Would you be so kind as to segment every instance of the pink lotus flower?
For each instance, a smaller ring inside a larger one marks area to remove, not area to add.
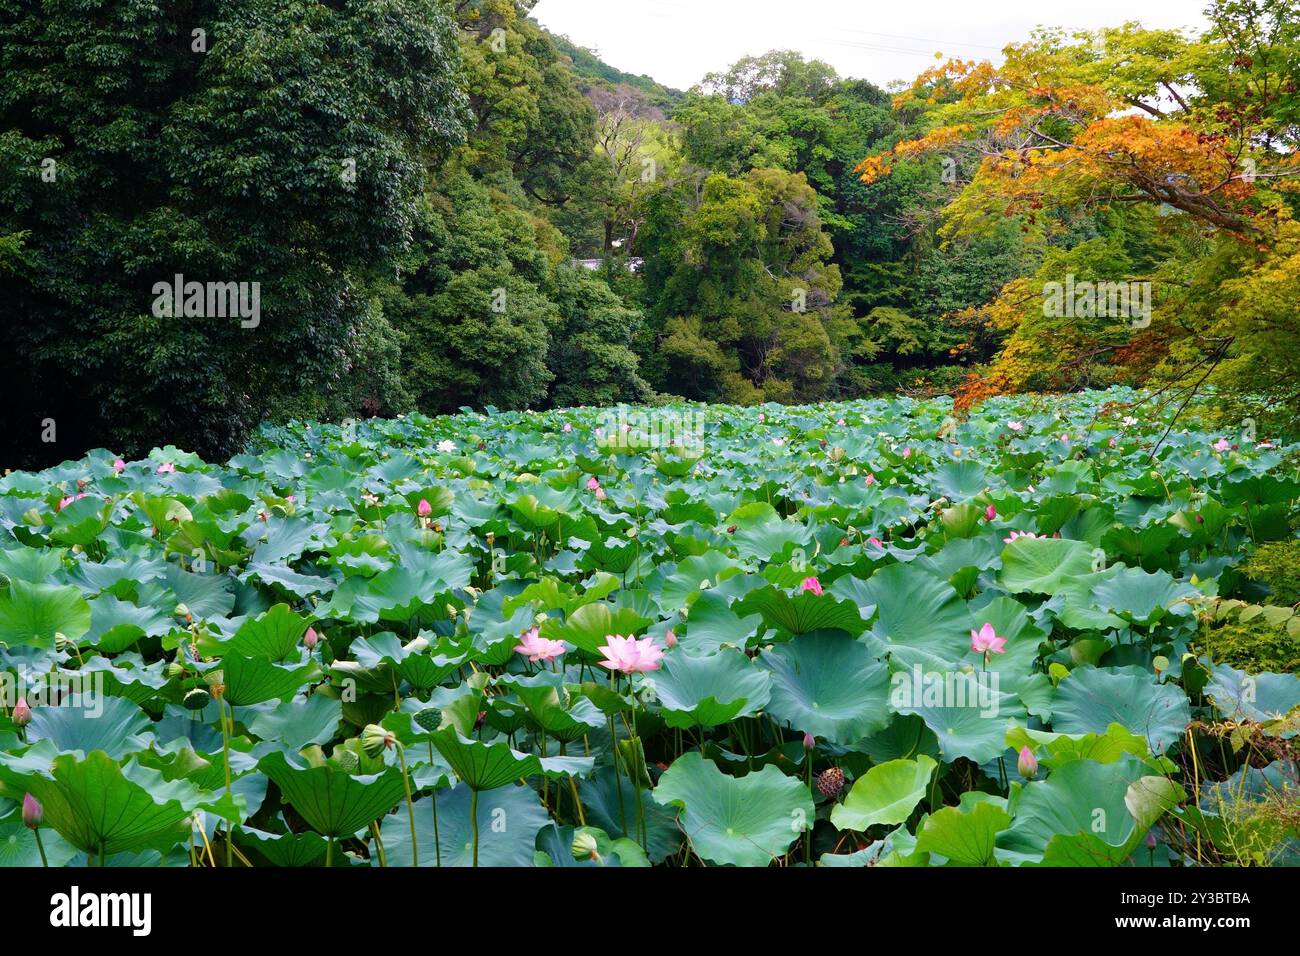
[[[757,417],[759,423],[764,423],[766,419],[764,413],[760,412]]]
[[[904,460],[909,459],[913,454],[912,448],[909,447],[904,449],[902,456]]]
[[[11,718],[14,724],[19,727],[24,727],[32,720],[32,711],[24,696],[20,696],[12,709]]]
[[[165,474],[175,473],[176,468],[173,462],[166,462],[158,466],[156,474],[160,475]]]
[[[997,516],[997,510],[993,504],[989,504],[986,508],[984,514],[986,520],[992,522]]]
[[[23,798],[22,802],[21,817],[23,824],[30,829],[35,830],[43,824],[43,808],[39,801],[28,792]]]
[[[814,750],[816,745],[814,736],[810,732],[805,732],[803,739],[803,744],[806,750]]]
[[[1009,543],[1019,538],[1037,538],[1044,537],[1034,532],[1016,531],[1012,531],[1009,536],[1003,539],[1005,543]]]
[[[665,633],[664,640],[666,647],[671,649],[677,646],[678,640],[674,631],[670,629]]]
[[[430,517],[432,509],[430,504],[427,500],[422,498],[418,503],[416,510],[417,514],[420,518],[425,518]]]
[[[1117,440],[1115,437],[1111,437],[1108,442],[1108,447],[1115,448],[1117,444]]]
[[[1215,451],[1221,453],[1229,451],[1232,446],[1230,442],[1228,442],[1226,438],[1220,438],[1212,447]]]
[[[596,491],[601,487],[598,479],[593,474],[586,483],[587,490]]]
[[[521,635],[521,642],[514,648],[515,652],[526,656],[530,662],[549,661],[562,656],[566,651],[566,645],[561,641],[540,638],[538,627],[533,627]]]
[[[1007,426],[1011,431],[1018,432],[1023,431],[1023,423],[1016,421],[1008,421]]]
[[[1061,433],[1060,440],[1064,443],[1068,444],[1070,441],[1070,435],[1067,433]]]
[[[1037,774],[1039,764],[1029,746],[1023,746],[1019,752],[1017,768],[1020,774],[1027,779],[1033,779]]]
[[[598,649],[600,653],[605,659],[599,662],[601,666],[627,674],[652,671],[660,668],[659,661],[663,653],[650,637],[638,639],[633,636],[608,635],[606,644]]]
[[[572,432],[572,426],[570,422],[565,422],[562,428],[563,433],[568,433]]]
[[[805,593],[810,592],[817,596],[823,595],[823,589],[817,577],[811,576],[801,582],[801,591]]]
[[[113,463],[113,468],[116,473],[119,473],[125,469],[126,465],[125,461],[118,457]]]
[[[873,473],[869,473],[865,479],[865,483],[868,487],[877,484],[877,480]]]
[[[883,547],[883,542],[880,538],[873,536],[868,538],[869,543],[878,547]]]
[[[320,636],[313,627],[309,626],[304,635],[304,644],[309,651],[313,650],[320,640]]]
[[[596,500],[600,501],[604,501],[606,498],[606,493],[604,489],[598,486],[595,491],[595,495]]]
[[[837,420],[837,425],[842,427],[846,425],[846,423],[845,419],[841,418]]]
[[[996,635],[993,625],[986,622],[979,631],[971,629],[971,648],[974,652],[983,654],[996,653],[1000,654],[1005,652],[1006,638]]]

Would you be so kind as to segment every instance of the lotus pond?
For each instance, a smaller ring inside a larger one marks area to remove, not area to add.
[[[1065,397],[994,399],[958,423],[944,401],[875,400],[797,408],[708,406],[486,414],[265,428],[250,451],[216,465],[169,446],[131,463],[106,450],[46,471],[0,478],[0,864],[34,866],[879,866],[1300,864],[1299,677],[1246,670],[1216,656],[1216,631],[1224,622],[1253,621],[1285,639],[1300,633],[1300,619],[1241,568],[1259,544],[1296,538],[1296,449],[1161,418],[1139,394],[1119,390]]]

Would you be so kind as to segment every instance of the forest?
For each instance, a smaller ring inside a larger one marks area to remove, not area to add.
[[[210,456],[234,454],[260,422],[444,413],[464,407],[515,409],[687,400],[785,404],[890,394],[953,395],[959,411],[992,394],[1147,384],[1177,403],[1213,393],[1218,414],[1263,429],[1296,426],[1300,263],[1295,216],[1300,25],[1287,2],[1218,0],[1200,37],[1125,25],[1083,35],[1045,29],[1008,47],[1002,64],[946,60],[892,93],[786,50],[747,57],[684,92],[621,72],[528,19],[529,4],[503,0],[319,3],[208,1],[169,18],[133,5],[94,4],[88,14],[11,13],[0,20],[0,158],[17,173],[0,179],[0,247],[8,347],[0,358],[7,467],[46,465],[97,446],[139,454],[164,441]],[[258,325],[153,315],[154,284],[180,276],[258,286]],[[1148,308],[1136,321],[1115,321],[1111,308],[1041,309],[1045,286],[1066,280],[1140,289]]]

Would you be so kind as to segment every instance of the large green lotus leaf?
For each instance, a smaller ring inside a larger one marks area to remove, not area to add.
[[[681,807],[681,825],[696,854],[708,861],[724,865],[764,867],[783,854],[814,818],[814,807],[807,785],[769,765],[740,779],[725,774],[695,751],[678,758],[662,775],[653,793],[656,802]]]
[[[236,842],[245,848],[252,848],[274,866],[294,868],[322,865],[327,854],[327,841],[313,830],[297,833],[275,834],[241,825],[235,832]],[[340,854],[334,861],[339,866],[341,856],[346,861],[346,856]]]
[[[965,603],[947,581],[924,569],[907,564],[893,564],[876,571],[863,587],[864,594],[878,609],[873,633],[890,644],[917,647],[953,660],[969,647],[968,614]]]
[[[979,462],[971,460],[953,461],[949,460],[935,468],[930,477],[934,487],[945,497],[952,501],[960,501],[978,495],[989,486],[989,477],[983,466]]]
[[[1262,673],[1251,675],[1225,664],[1217,664],[1212,667],[1210,681],[1204,690],[1225,719],[1246,719],[1263,722],[1281,717],[1300,705],[1300,676],[1290,674]],[[1284,737],[1294,736],[1294,731],[1283,732]]]
[[[107,527],[113,506],[97,496],[88,496],[76,500],[58,511],[53,520],[50,533],[52,539],[66,545],[79,545],[84,547],[97,540],[101,532]]]
[[[34,832],[23,824],[19,813],[15,813],[0,822],[0,869],[15,867],[40,867],[44,865]],[[77,848],[63,839],[56,831],[46,829],[41,838],[46,861],[50,867],[56,868],[66,866],[78,853]]]
[[[135,703],[121,697],[87,694],[72,698],[76,705],[34,707],[28,734],[30,741],[49,740],[60,752],[79,751],[86,753],[97,750],[105,752],[114,759],[120,759],[147,746],[149,742],[138,739],[151,727],[151,720]]]
[[[650,620],[625,607],[616,608],[603,601],[580,606],[564,623],[549,618],[543,626],[543,633],[550,639],[562,640],[572,644],[589,655],[598,656],[600,647],[605,645],[610,635],[631,636],[651,624]]]
[[[103,594],[90,600],[92,615],[92,626],[84,638],[103,654],[117,654],[131,647],[143,638],[159,636],[169,633],[172,629],[172,620],[153,606],[141,607],[119,600],[111,594]]]
[[[623,772],[616,773],[611,765],[600,768],[591,778],[580,781],[579,790],[588,822],[601,828],[613,838],[633,837],[637,827],[637,804],[633,781]],[[676,852],[682,844],[683,834],[677,823],[676,811],[655,802],[650,791],[643,788],[641,795],[646,834],[647,854],[652,862],[659,863]]]
[[[765,586],[752,591],[733,605],[733,610],[742,617],[757,612],[768,627],[778,631],[796,635],[822,630],[841,630],[852,636],[860,635],[868,627],[854,602],[835,598],[832,594],[817,595],[805,591],[793,597],[783,590],[772,586]]]
[[[1000,585],[1010,593],[1030,593],[1055,594],[1062,587],[1067,577],[1092,572],[1094,563],[1093,549],[1085,542],[1061,538],[1036,538],[1020,537],[1007,544],[1002,555],[1002,569],[999,576]]]
[[[1027,713],[1017,696],[1001,691],[996,675],[926,667],[915,663],[911,668],[896,671],[891,675],[890,702],[896,713],[919,715],[937,737],[942,755],[948,762],[964,756],[979,765],[999,757],[1006,749],[1005,738],[1009,722],[1025,720]]]
[[[196,620],[223,617],[231,613],[235,603],[235,596],[231,590],[231,578],[224,574],[201,574],[188,572],[175,565],[168,565],[164,577],[167,588],[175,595],[177,603],[183,603],[190,611]]]
[[[832,823],[837,829],[863,831],[874,825],[892,825],[904,823],[924,797],[937,764],[929,757],[922,754],[911,760],[893,760],[873,767],[855,781],[844,802],[833,807],[830,817]]]
[[[707,654],[727,646],[744,648],[762,623],[762,617],[757,613],[742,618],[732,610],[726,597],[714,590],[706,590],[691,604],[687,616],[685,632],[677,635],[680,645],[693,654]]]
[[[302,700],[294,699],[280,704],[273,709],[260,712],[249,722],[249,728],[263,740],[274,742],[287,751],[296,752],[311,744],[324,744],[333,739],[342,716],[342,701],[317,692]]]
[[[8,588],[0,594],[0,645],[15,646],[30,645],[50,650],[54,649],[56,633],[71,639],[78,639],[89,630],[92,622],[92,615],[90,606],[75,586],[32,583],[18,579],[11,579]]]
[[[533,721],[550,736],[563,742],[572,742],[605,725],[606,717],[589,699],[573,693],[565,685],[563,675],[544,672],[532,677],[511,676],[502,679],[503,684],[510,687],[525,707]]]
[[[203,803],[203,795],[185,780],[166,781],[161,773],[130,760],[121,765],[103,751],[94,751],[82,757],[71,752],[55,756],[48,740],[20,759],[0,753],[0,780],[15,791],[31,793],[44,806],[45,822],[81,852],[112,854],[153,845],[171,836],[180,841],[185,832],[184,820]]]
[[[741,650],[725,649],[704,656],[694,656],[679,649],[664,656],[661,671],[654,675],[654,684],[664,717],[669,726],[676,728],[719,726],[739,717],[752,715],[767,705],[772,681],[767,671],[757,667]]]
[[[44,583],[57,572],[62,564],[62,550],[48,548],[42,549],[19,547],[6,550],[0,549],[0,576],[9,579],[17,579],[32,583]]]
[[[593,758],[568,757],[543,758],[513,750],[504,740],[490,743],[464,737],[455,727],[449,726],[430,734],[430,739],[460,780],[479,790],[489,790],[538,774],[554,777],[572,776],[588,773],[593,765]]]
[[[1119,615],[1127,621],[1148,625],[1158,622],[1168,615],[1186,616],[1192,612],[1187,599],[1200,593],[1192,586],[1177,583],[1167,571],[1146,572],[1139,568],[1122,568],[1114,575],[1099,583],[1092,591],[1092,598],[1099,607]]]
[[[1136,666],[1099,668],[1086,666],[1074,669],[1057,687],[1053,708],[1053,730],[1063,733],[1106,733],[1111,724],[1118,723],[1148,741],[1154,754],[1162,754],[1181,736],[1191,719],[1188,700],[1181,688],[1173,684],[1160,684],[1156,676]]]
[[[459,644],[451,637],[438,638],[434,643],[422,635],[403,645],[400,638],[390,630],[367,638],[359,638],[350,645],[350,651],[358,668],[365,670],[372,681],[381,680],[389,684],[384,690],[392,690],[390,669],[395,669],[399,675],[419,691],[426,691],[438,685],[466,661],[470,651],[469,643]]]
[[[924,754],[938,760],[940,751],[937,738],[919,715],[900,715],[894,719],[881,731],[856,743],[852,749],[864,753],[875,763],[882,763],[892,760],[913,758],[919,754]]]
[[[231,653],[247,657],[265,657],[277,662],[282,662],[292,655],[296,655],[309,623],[307,619],[295,612],[286,604],[276,604],[268,611],[244,622],[239,628],[234,637],[223,643],[221,650],[222,654]]]
[[[208,668],[209,672],[220,671],[225,689],[225,700],[233,706],[245,706],[273,700],[286,700],[319,675],[319,668],[313,659],[301,665],[284,665],[276,663],[266,657],[247,657],[229,653]]]
[[[772,676],[771,698],[766,707],[772,715],[794,730],[809,733],[835,743],[847,744],[884,729],[891,720],[888,704],[889,676],[886,664],[876,658],[865,644],[840,632],[833,631],[801,635],[761,655],[759,663],[770,669]]]
[[[537,833],[551,820],[532,787],[517,785],[479,792],[477,803],[479,842],[478,863],[479,867],[515,867],[532,866]],[[471,789],[462,783],[413,803],[420,867],[467,867],[473,865],[473,832],[471,820]],[[412,865],[410,821],[405,809],[385,817],[380,833],[389,867],[408,867]],[[435,836],[431,800],[437,800],[437,840]]]
[[[1066,734],[1032,729],[1018,726],[1010,728],[1007,734],[1007,746],[1017,751],[1027,746],[1038,755],[1043,766],[1051,768],[1058,767],[1073,760],[1084,759],[1102,763],[1113,762],[1128,754],[1145,759],[1151,758],[1150,747],[1146,739],[1131,732],[1119,724],[1111,724],[1105,733]]]
[[[379,774],[354,776],[328,763],[315,767],[292,764],[286,754],[276,751],[259,760],[258,768],[277,785],[286,801],[320,834],[337,838],[350,837],[402,801],[405,793],[400,770],[388,766]]]
[[[811,543],[811,535],[807,527],[797,521],[778,520],[739,526],[733,537],[739,556],[765,561],[770,561],[790,547],[803,547]]]
[[[676,609],[686,607],[692,595],[699,594],[701,598],[710,595],[708,589],[718,584],[724,571],[735,570],[735,559],[717,550],[708,550],[701,554],[688,557],[679,563],[675,572],[664,580],[661,590],[661,599],[665,608]]]
[[[951,806],[945,807],[929,816],[917,834],[916,850],[945,857],[948,865],[969,867],[995,865],[995,842],[997,834],[1010,826],[1011,818],[1003,808],[988,802],[979,802],[967,810]]]
[[[1084,866],[1114,866],[1124,863],[1154,821],[1182,798],[1182,789],[1165,778],[1154,775],[1143,761],[1128,755],[1106,765],[1089,760],[1075,760],[1052,771],[1047,779],[1029,782],[1019,796],[1012,825],[997,837],[1000,856],[1012,863]]]

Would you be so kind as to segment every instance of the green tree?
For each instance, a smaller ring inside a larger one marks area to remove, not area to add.
[[[392,376],[371,377],[375,366],[392,358],[393,334],[378,324],[369,301],[374,277],[390,272],[413,227],[427,163],[462,139],[464,114],[454,25],[436,0],[348,0],[327,4],[290,0],[194,0],[180,6],[88,1],[71,7],[5,3],[0,8],[0,165],[14,172],[0,178],[0,234],[26,232],[24,266],[6,280],[6,307],[13,316],[0,366],[7,431],[2,444],[30,465],[103,443],[136,455],[156,443],[175,442],[212,457],[234,451],[257,421],[286,412],[337,415],[355,398],[360,375],[383,384]],[[172,318],[154,315],[155,285],[178,274],[192,281],[256,283],[260,286],[260,321],[254,329],[229,318]],[[44,418],[56,419],[58,444],[39,442]],[[391,396],[373,395],[375,407],[386,407]]]

